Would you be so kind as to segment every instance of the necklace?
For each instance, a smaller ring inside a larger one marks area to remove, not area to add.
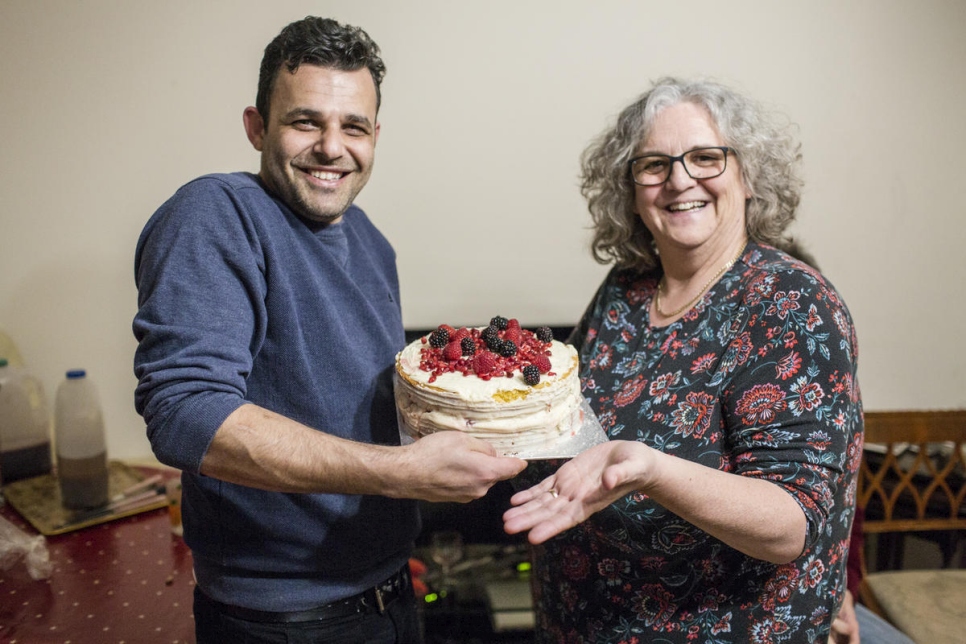
[[[730,260],[715,274],[706,282],[698,292],[696,296],[677,309],[669,313],[664,312],[661,308],[660,300],[664,290],[665,279],[663,276],[657,287],[654,303],[656,311],[661,317],[668,318],[675,317],[692,306],[711,286],[716,281],[728,270],[732,267],[742,254],[745,248],[744,243],[736,255]]]

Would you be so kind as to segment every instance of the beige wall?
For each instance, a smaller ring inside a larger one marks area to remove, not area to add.
[[[253,101],[261,50],[285,23],[314,13],[362,26],[381,44],[388,65],[376,170],[360,201],[398,249],[406,325],[479,323],[496,313],[520,317],[526,324],[575,322],[605,271],[587,254],[587,215],[576,188],[577,158],[587,143],[655,77],[667,74],[710,76],[728,82],[783,110],[800,126],[808,183],[796,231],[812,250],[855,314],[860,340],[860,375],[867,409],[966,406],[962,288],[966,190],[966,5],[958,0],[766,2],[525,1],[452,2],[196,0],[1,0],[0,5],[0,326],[14,337],[28,363],[46,384],[49,399],[66,368],[86,367],[100,387],[109,429],[109,449],[116,458],[148,453],[142,422],[133,409],[131,320],[137,307],[132,264],[134,243],[146,219],[179,185],[201,173],[257,169],[257,158],[244,137],[240,113]]]

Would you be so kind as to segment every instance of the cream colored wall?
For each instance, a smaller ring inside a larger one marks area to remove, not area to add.
[[[569,324],[576,320],[603,275],[586,250],[588,219],[576,188],[577,160],[586,143],[655,78],[667,74],[712,76],[736,86],[787,113],[800,126],[808,187],[796,229],[845,297],[855,317],[861,346],[860,375],[867,409],[966,406],[962,289],[966,182],[966,5],[955,0],[768,2],[547,1],[429,2],[206,0],[133,1],[3,0],[0,4],[0,326],[14,337],[30,367],[44,380],[50,398],[65,369],[85,366],[100,387],[109,430],[109,449],[116,458],[148,453],[142,422],[133,409],[131,320],[137,307],[131,258],[140,229],[153,210],[182,183],[208,171],[256,170],[258,160],[242,133],[241,110],[253,102],[261,50],[285,23],[316,13],[363,26],[381,45],[388,65],[376,171],[359,199],[399,252],[405,321],[409,326],[481,322],[496,313],[521,317],[525,324]]]

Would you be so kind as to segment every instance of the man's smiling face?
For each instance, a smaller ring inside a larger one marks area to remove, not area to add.
[[[323,223],[337,223],[367,182],[371,173],[379,127],[376,118],[376,90],[371,74],[365,68],[349,72],[304,63],[293,74],[283,68],[279,71],[271,98],[267,124],[254,107],[246,108],[244,116],[246,131],[253,146],[262,153],[260,176],[270,189],[298,214],[308,219]]]

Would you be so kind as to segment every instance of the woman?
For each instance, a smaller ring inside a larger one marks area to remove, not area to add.
[[[855,475],[862,452],[862,411],[856,379],[856,343],[850,315],[835,289],[816,271],[778,250],[799,203],[798,148],[783,126],[750,101],[722,85],[667,78],[643,95],[584,153],[582,190],[595,223],[593,251],[598,261],[615,263],[571,338],[580,351],[582,388],[612,441],[579,454],[536,485],[515,495],[504,518],[507,533],[527,532],[536,549],[534,573],[538,639],[557,642],[825,642],[843,596]]]

